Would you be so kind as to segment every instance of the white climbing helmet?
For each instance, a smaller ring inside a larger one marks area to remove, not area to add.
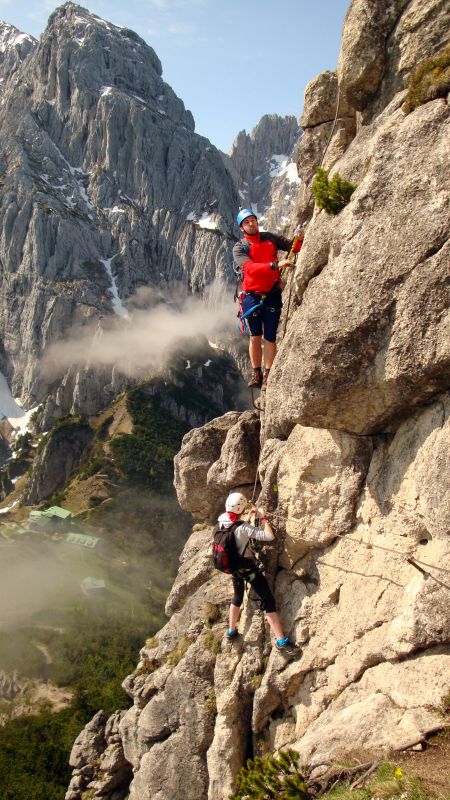
[[[226,499],[225,508],[227,512],[232,512],[237,514],[241,514],[244,510],[248,502],[244,495],[240,493],[235,492],[230,494]]]

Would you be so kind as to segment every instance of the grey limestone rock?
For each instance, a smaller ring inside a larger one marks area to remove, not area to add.
[[[315,213],[299,258],[295,279],[301,304],[292,317],[267,390],[266,431],[269,436],[289,433],[294,423],[345,430],[359,434],[386,430],[415,405],[427,401],[447,386],[449,356],[446,326],[446,292],[448,253],[448,169],[441,168],[448,159],[447,136],[449,110],[445,101],[437,100],[423,106],[405,118],[395,101],[368,127],[362,129],[338,164],[341,173],[359,185],[349,205],[336,217]]]
[[[435,55],[450,43],[450,10],[445,0],[393,0],[375,4],[367,0],[352,0],[344,24],[342,43],[337,70],[341,92],[346,101],[354,108],[363,113],[363,119],[370,119],[387,105],[398,91],[402,90],[409,73],[419,62]]]
[[[27,688],[27,683],[20,680],[16,672],[9,674],[2,670],[0,670],[0,699],[10,701],[17,699],[16,698],[24,696]]]
[[[325,71],[310,82],[305,89],[305,107],[300,122],[303,129],[303,135],[297,153],[297,163],[299,175],[305,183],[309,184],[315,173],[316,168],[320,163],[326,168],[330,167],[345,151],[356,133],[356,117],[355,112],[347,102],[343,93],[339,90],[337,72]]]
[[[183,509],[190,512],[202,522],[215,522],[219,514],[223,509],[226,496],[230,491],[240,491],[250,498],[255,484],[260,446],[260,423],[258,413],[253,411],[245,411],[241,413],[230,412],[200,428],[195,429],[186,434],[183,440],[181,449],[175,458],[175,477],[174,482],[179,502]]]
[[[191,430],[184,436],[181,449],[174,459],[174,483],[177,493],[179,503],[184,510],[190,512],[200,521],[214,521],[223,507],[223,494],[217,486],[213,484],[207,488],[207,475],[211,466],[219,457],[228,432],[237,422],[240,416],[238,412],[229,412],[222,417],[213,420],[205,426]]]
[[[13,26],[5,22],[0,21],[0,83],[4,84],[17,69],[19,66],[36,47],[37,41],[31,36],[21,32]]]
[[[169,623],[142,649],[140,665],[124,684],[135,703],[119,724],[125,758],[134,766],[130,799],[228,800],[250,736],[254,754],[294,747],[302,763],[315,765],[362,750],[374,757],[445,722],[440,706],[448,688],[450,629],[448,590],[450,560],[444,464],[448,448],[449,413],[446,296],[448,253],[448,104],[445,99],[429,102],[405,118],[403,81],[417,55],[446,40],[447,8],[440,0],[352,0],[346,21],[337,77],[346,103],[358,112],[355,116],[344,107],[342,126],[331,141],[326,163],[359,186],[347,207],[333,219],[310,207],[306,184],[297,210],[311,217],[295,275],[296,304],[270,376],[262,418],[261,497],[280,536],[270,575],[284,629],[299,648],[290,661],[274,650],[268,629],[250,597],[245,603],[237,642],[223,640],[231,591],[230,579],[209,569],[210,527],[198,528],[184,549],[180,572],[168,601]],[[187,435],[177,460],[179,501],[202,519],[212,521],[229,486],[245,474],[246,430],[258,434],[249,417],[229,414]],[[330,115],[338,85],[332,73],[315,81],[310,92],[313,108],[305,111],[309,140],[303,173],[308,181],[333,124]],[[206,631],[205,603],[216,606],[216,619]]]
[[[169,622],[141,651],[141,662],[124,684],[135,705],[122,716],[119,728],[124,757],[134,768],[129,800],[157,797],[169,800],[229,800],[237,770],[245,760],[247,737],[252,736],[254,752],[295,747],[305,764],[316,764],[361,747],[372,754],[411,739],[443,720],[438,706],[447,686],[449,614],[445,576],[429,565],[450,568],[448,545],[448,510],[444,501],[445,472],[442,467],[448,433],[449,400],[443,397],[428,408],[411,415],[394,436],[359,442],[356,438],[327,431],[306,429],[294,431],[282,451],[279,468],[273,467],[276,448],[273,439],[263,460],[278,482],[280,504],[274,517],[280,521],[303,496],[311,527],[307,553],[292,566],[286,565],[275,574],[275,594],[283,625],[300,650],[289,662],[272,648],[269,633],[251,599],[245,602],[238,640],[230,644],[224,638],[231,587],[229,578],[207,568],[212,528],[195,530],[181,557],[181,568],[168,602]],[[407,554],[440,580],[424,575],[406,561]],[[346,502],[356,514],[346,522]],[[211,624],[207,616],[214,607],[216,613]],[[333,534],[324,540],[322,528]]]
[[[119,734],[119,724],[125,712],[117,712],[109,718],[100,710],[77,738],[72,749],[70,757],[70,764],[74,769],[71,781],[66,794],[66,800],[78,800],[87,793],[93,796],[107,796],[113,800],[122,800],[127,794],[131,776],[131,766],[125,758]]]

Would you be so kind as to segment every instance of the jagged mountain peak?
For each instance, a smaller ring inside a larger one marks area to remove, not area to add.
[[[284,231],[291,222],[293,207],[298,190],[299,179],[297,174],[295,149],[301,135],[301,131],[296,117],[291,115],[283,117],[275,114],[267,114],[262,117],[249,135],[244,129],[237,136],[230,151],[229,159],[235,174],[235,180],[238,186],[242,204],[253,208],[257,214],[261,215],[260,220],[264,226]]]
[[[124,60],[130,59],[137,63],[144,63],[148,66],[161,78],[162,72],[162,66],[160,60],[153,49],[135,32],[127,28],[109,22],[94,14],[85,8],[74,3],[68,2],[57,8],[50,16],[46,30],[43,36],[43,41],[54,38],[65,41],[70,41],[77,50],[81,50],[81,59],[86,55],[90,46],[103,47],[108,53],[108,48],[118,47]]]
[[[0,82],[2,83],[11,76],[22,62],[37,46],[37,41],[31,35],[21,32],[14,26],[4,21],[0,21]]]
[[[275,114],[267,114],[263,116],[249,134],[245,129],[239,132],[231,148],[229,154],[232,159],[239,160],[242,152],[251,148],[254,152],[254,161],[260,160],[272,154],[275,146],[279,148],[279,152],[290,153],[300,134],[299,123],[294,115],[282,116]]]
[[[138,45],[148,47],[147,43],[135,32],[121,25],[117,25],[105,20],[82,6],[72,2],[67,2],[58,6],[50,16],[48,22],[47,31],[62,22],[66,27],[66,32],[69,33],[68,25],[78,29],[84,34],[87,33],[85,26],[90,26],[91,30],[98,30],[110,36],[113,35],[128,39]],[[162,71],[159,59],[155,54],[159,67],[160,75]]]
[[[152,105],[154,111],[183,124],[192,131],[195,127],[192,115],[173,91],[163,80],[161,62],[153,49],[137,34],[129,29],[112,24],[74,3],[65,3],[53,12],[39,44],[34,65],[34,97],[42,97],[48,102],[55,101],[63,110],[69,107],[76,92],[99,92],[100,96],[107,92],[122,92]]]
[[[6,50],[12,47],[18,47],[27,44],[33,48],[37,43],[36,39],[30,35],[22,32],[14,26],[6,21],[0,20],[0,53],[4,54]]]

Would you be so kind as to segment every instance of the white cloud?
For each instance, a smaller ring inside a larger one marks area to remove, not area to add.
[[[130,311],[129,319],[125,320],[112,315],[99,322],[73,331],[68,339],[53,344],[48,348],[41,364],[44,373],[53,377],[65,371],[69,366],[116,367],[124,374],[137,377],[160,368],[172,346],[183,336],[190,338],[202,334],[210,339],[233,331],[235,323],[233,298],[229,288],[217,280],[206,290],[204,299],[186,294],[184,287],[171,286],[171,305],[161,302],[156,290],[144,286],[132,297],[127,300]]]

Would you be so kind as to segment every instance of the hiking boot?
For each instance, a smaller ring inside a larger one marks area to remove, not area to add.
[[[286,637],[282,640],[275,640],[275,646],[278,651],[286,655],[296,655],[301,651],[294,644],[289,641],[288,637]]]
[[[253,370],[251,379],[248,384],[248,388],[261,388],[263,381],[263,377],[262,370],[259,368]]]
[[[236,638],[239,635],[238,632],[237,628],[233,629],[234,630],[227,629],[226,634],[227,641],[228,640],[232,640]]]
[[[267,387],[267,382],[269,377],[270,369],[271,368],[266,368],[264,371],[262,383],[262,388],[264,391]]]

